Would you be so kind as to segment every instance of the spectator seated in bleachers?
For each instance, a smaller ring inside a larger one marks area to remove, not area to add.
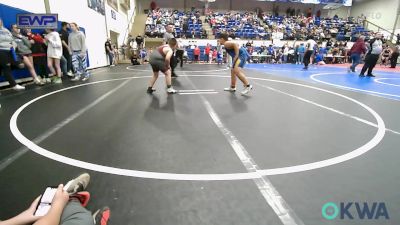
[[[165,9],[157,9],[149,12],[146,22],[145,33],[147,37],[155,38],[157,37],[161,38],[165,32],[165,26],[170,23],[175,24],[175,37],[194,38],[207,38],[207,32],[203,29],[202,22],[200,18],[200,11],[182,12],[177,10]]]

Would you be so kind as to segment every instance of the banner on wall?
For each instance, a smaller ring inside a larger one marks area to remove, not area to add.
[[[57,29],[58,27],[58,14],[17,14],[17,27],[21,29],[21,28],[38,29]]]
[[[87,0],[88,7],[94,10],[102,15],[105,15],[105,13],[104,0]]]

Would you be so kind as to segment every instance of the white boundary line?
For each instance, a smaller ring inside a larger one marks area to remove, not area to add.
[[[225,69],[218,69],[210,70],[194,71],[187,71],[175,70],[175,72],[180,72],[197,73],[201,73],[218,72],[230,70],[227,68],[223,68]],[[131,67],[133,66],[128,66],[126,69],[128,70],[135,71],[152,72],[151,69],[147,70],[132,68]]]
[[[208,90],[181,90],[177,91],[180,93],[191,92],[214,92],[217,90],[213,90],[212,89]]]
[[[268,204],[273,210],[279,218],[284,225],[305,225],[294,212],[281,195],[272,184],[269,179],[265,176],[259,176],[261,177],[253,179],[253,180],[260,192]],[[253,172],[257,173],[260,169],[253,158],[243,145],[232,132],[225,126],[216,112],[210,103],[203,95],[199,96],[212,120],[229,143],[239,159],[243,165],[249,173]],[[190,84],[195,88],[195,84],[187,77],[186,77]]]
[[[323,73],[313,74],[309,77],[316,82],[321,83],[332,86],[344,89],[360,91],[361,92],[369,93],[386,96],[396,97],[400,98],[400,95],[397,95],[385,93],[379,92],[371,91],[355,88],[339,85],[323,81],[320,80],[315,77],[327,75],[348,74],[346,73],[342,73],[338,72],[340,73]],[[368,79],[367,77],[366,79]]]
[[[33,143],[39,144],[40,143],[55,133],[69,123],[89,110],[95,106],[122,87],[127,84],[130,80],[125,80],[125,81],[116,87],[104,94],[94,101],[88,105],[78,111],[59,123],[54,126],[41,135],[37,137],[33,140]],[[22,146],[24,147],[18,149],[12,154],[8,157],[0,162],[0,171],[1,171],[11,164],[20,157],[26,153],[29,149],[25,146]]]
[[[377,78],[379,79],[374,79],[375,82],[378,83],[382,84],[387,85],[393,86],[400,87],[400,85],[394,84],[383,82],[380,80],[387,80],[400,79],[400,78]]]
[[[211,94],[216,94],[220,93],[215,91],[213,92],[195,92],[191,93],[187,92],[181,93],[178,92],[179,95],[196,95]]]
[[[55,91],[36,98],[26,103],[18,109],[12,116],[10,122],[10,129],[15,138],[24,145],[36,153],[59,162],[81,168],[105,173],[126,176],[146,178],[156,179],[175,180],[207,181],[216,180],[239,180],[260,178],[261,176],[285,174],[307,171],[337,164],[353,159],[366,153],[374,148],[384,137],[386,128],[383,119],[372,109],[366,105],[358,101],[347,96],[320,88],[302,84],[285,81],[260,78],[253,78],[249,77],[249,79],[254,80],[268,81],[278,83],[283,83],[312,89],[338,96],[355,103],[361,106],[374,116],[377,122],[378,130],[374,137],[368,142],[362,146],[346,154],[320,161],[311,163],[293,166],[278,168],[261,170],[257,172],[247,173],[212,174],[187,174],[165,173],[123,169],[106,166],[85,162],[60,155],[47,150],[37,145],[22,134],[17,125],[18,116],[25,108],[37,101],[51,95],[76,88],[96,84],[121,80],[148,78],[152,76],[144,76],[142,77],[133,77],[113,79],[106,80],[83,84]],[[189,75],[192,77],[209,77],[228,78],[231,76],[211,75]]]

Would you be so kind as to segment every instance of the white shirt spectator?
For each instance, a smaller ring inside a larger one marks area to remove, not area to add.
[[[308,46],[307,50],[314,50],[315,45],[317,45],[317,44],[314,40],[310,39],[307,41],[306,47],[307,46]]]
[[[53,58],[60,59],[62,55],[62,45],[59,33],[58,33],[55,31],[52,32],[46,35],[48,41],[47,56],[49,58]]]

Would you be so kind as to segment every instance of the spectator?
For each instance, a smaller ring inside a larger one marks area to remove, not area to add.
[[[114,63],[114,50],[111,43],[111,39],[109,37],[105,43],[105,48],[106,54],[108,58],[109,62],[109,65],[110,67],[115,66]]]
[[[66,67],[67,65],[67,69],[66,69],[68,77],[69,76],[73,76],[72,71],[72,62],[71,51],[68,45],[68,40],[69,34],[68,30],[69,24],[65,22],[62,22],[62,27],[60,31],[60,36],[63,47],[63,55],[67,62]]]
[[[31,50],[32,44],[26,36],[22,35],[16,24],[11,25],[12,30],[12,34],[14,39],[14,41],[17,45],[16,51],[17,53],[21,58],[24,64],[29,71],[33,79],[34,79],[34,83],[38,85],[44,85],[44,82],[37,76],[33,63],[32,51]]]
[[[91,195],[85,191],[88,185],[90,178],[89,174],[83,174],[68,183],[72,185],[65,190],[64,187],[61,183],[57,189],[52,201],[51,207],[45,216],[35,216],[34,214],[40,201],[40,197],[37,197],[33,202],[29,208],[18,215],[5,221],[0,221],[0,225],[31,225],[29,224],[38,225],[69,225],[73,224],[86,225],[107,225],[110,217],[110,209],[105,206],[102,210],[98,210],[92,215],[85,207]]]
[[[391,49],[386,45],[383,50],[381,54],[381,66],[384,65],[386,67],[390,62],[389,60],[392,53]]]
[[[29,40],[33,41],[31,51],[32,49],[32,54],[34,65],[38,72],[37,72],[39,76],[41,76],[43,82],[50,83],[51,83],[51,81],[48,75],[47,70],[47,46],[46,46],[44,38],[40,34],[36,34],[32,33],[30,29],[27,29],[26,32],[27,35]]]
[[[9,30],[4,27],[2,19],[0,17],[0,75],[4,75],[6,79],[9,83],[12,89],[17,90],[23,90],[26,88],[23,86],[21,86],[16,83],[12,75],[11,70],[12,57],[11,48],[15,48],[17,46],[13,39],[13,37]]]
[[[194,55],[194,61],[198,63],[200,58],[200,48],[196,45],[195,44]]]
[[[205,50],[204,49],[205,57],[204,62],[209,62],[209,55],[211,48],[210,49],[210,44],[207,44]]]
[[[394,46],[390,59],[391,63],[391,67],[389,68],[396,68],[397,61],[399,56],[399,46]]]
[[[396,45],[400,45],[400,33],[398,33],[396,37],[397,37]]]
[[[354,72],[356,67],[360,62],[361,58],[361,55],[366,53],[367,50],[365,44],[365,39],[362,35],[352,47],[350,50],[350,56],[352,61],[352,65],[350,67],[349,71]]]
[[[112,45],[114,56],[114,58],[113,65],[117,65],[118,64],[119,56],[119,50],[116,44],[114,44]]]
[[[144,40],[142,36],[141,35],[140,33],[136,38],[135,40],[136,40],[138,47],[138,49],[142,49],[143,47]]]
[[[61,80],[62,75],[60,65],[60,60],[62,56],[62,44],[59,33],[57,32],[53,29],[48,29],[46,30],[47,34],[45,37],[46,42],[48,47],[47,50],[47,65],[50,71],[55,77],[53,78],[53,82],[57,84],[61,84],[62,82],[62,78]]]
[[[86,39],[86,38],[82,31],[80,31],[78,25],[75,23],[70,23],[70,26],[72,31],[70,35],[69,36],[69,45],[71,49],[72,53],[72,61],[74,69],[75,73],[76,71],[75,77],[71,80],[73,81],[77,81],[81,79],[82,77],[82,81],[85,81],[89,79],[90,75],[87,70]]]
[[[178,47],[176,51],[176,57],[179,61],[181,69],[183,67],[183,63],[184,51],[184,47],[183,43],[181,39],[179,39],[177,40],[178,44]]]
[[[147,58],[147,53],[145,48],[142,48],[140,51],[141,62],[142,66],[145,62],[146,56]]]

